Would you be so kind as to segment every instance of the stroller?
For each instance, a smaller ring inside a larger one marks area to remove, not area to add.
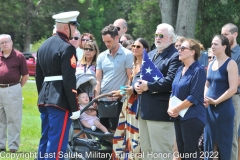
[[[104,134],[101,130],[97,129],[96,131],[93,131],[89,128],[85,128],[81,123],[79,119],[75,120],[73,120],[69,133],[69,137],[67,151],[66,153],[67,155],[65,159],[68,160],[88,160],[107,159],[105,160],[111,159],[112,151],[112,145],[111,141],[114,134],[112,133],[108,134]],[[83,92],[86,92],[91,98],[93,95],[94,89],[96,85],[97,84],[95,75],[84,73],[86,74],[82,74],[76,75],[77,81],[77,89]],[[103,94],[96,97],[89,102],[85,108],[81,110],[81,114],[89,108],[94,102],[98,104],[98,99],[109,96],[111,96],[111,94]],[[79,135],[85,135],[84,139],[79,137],[83,137]],[[105,112],[101,112],[101,114],[108,113],[104,111]],[[76,130],[78,130],[77,134]],[[99,116],[99,111],[98,114]]]

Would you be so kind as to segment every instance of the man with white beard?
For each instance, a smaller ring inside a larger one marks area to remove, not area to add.
[[[148,56],[161,72],[164,77],[154,82],[150,82],[143,80],[139,80],[140,84],[136,82],[134,86],[137,93],[142,95],[140,99],[139,97],[138,117],[140,135],[140,143],[141,149],[144,155],[143,159],[146,160],[153,159],[168,160],[172,160],[172,156],[164,157],[153,157],[155,153],[173,153],[173,146],[175,138],[175,134],[173,121],[171,121],[170,117],[167,113],[169,100],[172,88],[172,83],[175,76],[176,70],[180,67],[181,63],[179,60],[178,51],[174,46],[175,40],[175,35],[173,27],[171,25],[164,23],[158,25],[155,34],[154,34],[156,49],[148,53]]]

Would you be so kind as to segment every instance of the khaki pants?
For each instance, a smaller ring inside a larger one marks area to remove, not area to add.
[[[138,115],[139,120],[140,142],[140,146],[142,151],[143,157],[144,155],[143,160],[158,160],[156,159],[163,160],[172,160],[173,158],[173,147],[175,138],[174,124],[173,122],[153,121],[148,120],[144,120],[139,116]]]
[[[233,136],[232,151],[231,160],[237,160],[238,158],[238,131],[240,120],[240,96],[238,95],[234,95],[232,98],[234,106],[235,112],[234,121],[234,125]]]
[[[8,145],[9,149],[14,149],[18,150],[20,141],[20,136],[22,117],[22,93],[21,86],[22,85],[18,84],[16,85],[4,88],[0,88],[0,148],[5,150],[6,146],[6,142],[7,138],[8,137]],[[8,136],[7,135],[6,132],[8,129]]]

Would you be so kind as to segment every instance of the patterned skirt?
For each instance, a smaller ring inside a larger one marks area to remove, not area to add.
[[[126,99],[123,105],[121,114],[120,114],[118,126],[116,130],[115,134],[113,138],[113,159],[116,160],[137,160],[138,158],[138,154],[141,153],[140,146],[140,138],[139,131],[138,122],[136,118],[137,106],[137,96],[133,94],[131,96]]]

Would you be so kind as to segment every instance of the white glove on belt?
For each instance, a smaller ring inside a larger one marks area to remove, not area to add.
[[[80,109],[79,111],[73,112],[72,111],[72,116],[70,118],[74,120],[79,118],[80,116]]]

